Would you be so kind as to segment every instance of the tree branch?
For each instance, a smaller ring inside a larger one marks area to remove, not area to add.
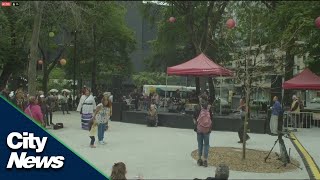
[[[55,66],[59,60],[61,56],[65,49],[65,47],[63,47],[60,51],[58,55],[50,65],[49,64],[48,72],[51,72],[52,70]]]
[[[202,45],[204,42],[204,53],[205,51],[206,50],[208,45],[207,41],[209,29],[209,18],[212,12],[213,7],[214,5],[214,1],[210,1],[208,6],[207,7],[207,11],[205,17],[204,26],[203,24],[204,30],[201,37],[199,45],[200,52],[202,49]]]

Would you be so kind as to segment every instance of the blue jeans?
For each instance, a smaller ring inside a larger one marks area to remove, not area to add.
[[[104,137],[105,127],[106,129],[106,124],[104,123],[100,123],[102,124],[98,124],[98,141],[103,141]]]
[[[197,133],[198,150],[198,155],[199,159],[201,158],[203,153],[204,153],[204,159],[207,159],[208,158],[209,148],[209,143],[210,133],[205,134],[203,133]]]

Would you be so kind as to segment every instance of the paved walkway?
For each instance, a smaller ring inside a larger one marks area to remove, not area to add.
[[[309,154],[317,165],[318,167],[319,168],[320,166],[320,142],[319,144],[320,136],[320,128],[314,127],[313,128],[307,129],[299,129],[298,132],[296,132],[294,133],[297,138],[303,147],[307,150]],[[315,166],[314,170],[318,177],[319,179],[319,175],[320,173],[318,168],[318,171],[317,171]]]
[[[111,128],[106,134],[107,145],[97,145],[96,149],[89,148],[89,142],[88,131],[81,130],[80,125],[80,114],[74,111],[69,115],[63,115],[60,112],[54,113],[54,123],[63,122],[66,128],[59,130],[50,130],[53,134],[75,151],[98,168],[105,174],[110,175],[112,164],[121,161],[127,165],[127,178],[131,179],[139,174],[143,175],[144,179],[183,179],[204,178],[214,175],[215,167],[204,168],[196,166],[196,162],[191,156],[191,152],[197,148],[196,137],[193,130],[178,129],[161,127],[153,128],[149,128],[143,125],[115,122],[110,122]],[[237,171],[230,171],[230,179],[309,179],[308,174],[298,153],[295,149],[290,140],[284,138],[287,148],[291,148],[291,156],[299,160],[304,170],[296,170],[292,172],[271,174],[241,172]],[[210,146],[235,147],[241,148],[241,144],[237,144],[238,138],[237,133],[233,132],[218,132],[211,133]],[[251,138],[247,146],[248,148],[269,151],[277,137],[261,134],[254,134],[250,133]],[[273,151],[279,152],[279,146],[277,145]]]

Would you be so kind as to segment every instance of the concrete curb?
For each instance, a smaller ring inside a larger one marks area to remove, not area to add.
[[[290,133],[291,141],[301,157],[303,161],[310,178],[311,179],[320,179],[320,172],[319,168],[312,157],[308,152],[303,146],[294,134],[295,133]]]

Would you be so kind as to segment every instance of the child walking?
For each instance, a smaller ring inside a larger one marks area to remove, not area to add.
[[[94,115],[94,119],[96,120],[98,128],[98,139],[100,144],[103,145],[105,144],[104,139],[104,134],[106,129],[106,125],[110,119],[110,117],[112,114],[111,108],[112,106],[111,101],[110,101],[108,96],[103,96],[103,97],[100,104],[98,104]]]
[[[95,142],[95,136],[97,133],[97,125],[96,120],[93,119],[92,122],[89,123],[89,136],[91,140],[90,145],[91,148],[96,148],[95,144],[94,146]]]

